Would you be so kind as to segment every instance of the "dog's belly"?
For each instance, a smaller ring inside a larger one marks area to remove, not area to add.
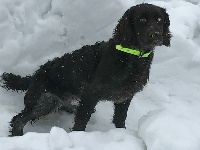
[[[98,100],[99,101],[110,101],[114,103],[122,103],[128,100],[132,99],[135,93],[141,91],[146,84],[147,80],[140,79],[136,82],[133,82],[132,80],[132,84],[124,82],[124,84],[123,85],[121,81],[120,85],[119,83],[110,83],[106,85],[104,84],[99,84],[92,88],[97,90],[95,91],[87,94],[91,94],[95,93],[94,97],[94,101],[97,100],[95,96],[99,97]],[[67,111],[71,113],[76,113],[77,111],[77,109],[81,100],[81,97],[84,92],[85,84],[81,84],[83,85],[79,87],[84,87],[76,90],[79,91],[79,92],[74,95],[75,94],[71,94],[71,92],[67,92],[61,97],[63,98],[59,98],[59,105]],[[98,95],[100,95],[100,96],[96,96]]]
[[[147,82],[147,80],[144,80],[138,79],[136,83],[136,81],[132,81],[128,83],[126,82],[122,82],[119,84],[115,84],[115,83],[104,86],[103,85],[101,89],[105,89],[100,91],[104,92],[102,93],[103,97],[102,98],[106,100],[109,100],[115,103],[122,103],[133,98],[134,94],[135,94],[143,89]]]
[[[80,100],[80,99],[79,97],[72,94],[66,93],[65,93],[63,97],[58,99],[59,103],[59,107],[62,108],[60,109],[74,114],[77,112],[77,108],[79,104]]]
[[[105,95],[104,99],[108,101],[111,101],[115,103],[122,103],[129,99],[131,99],[133,96],[132,91],[128,90],[130,91],[126,91],[120,90],[122,91],[110,91],[110,93],[109,93],[106,95]]]

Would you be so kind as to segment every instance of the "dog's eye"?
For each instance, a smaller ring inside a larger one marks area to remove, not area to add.
[[[161,22],[163,20],[161,18],[157,18],[157,23]]]
[[[140,18],[139,21],[142,23],[146,23],[148,21],[144,18]]]

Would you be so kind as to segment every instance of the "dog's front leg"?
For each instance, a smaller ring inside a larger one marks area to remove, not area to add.
[[[127,115],[128,108],[130,104],[132,98],[130,98],[125,101],[126,102],[120,103],[114,103],[115,109],[114,111],[113,122],[115,124],[116,128],[125,128],[125,122]]]
[[[81,99],[80,103],[78,107],[76,116],[75,117],[75,123],[73,129],[73,131],[85,131],[85,130],[87,123],[89,120],[91,116],[91,115],[94,111],[94,109],[98,101],[95,96],[94,98],[91,93],[89,94],[84,94]]]

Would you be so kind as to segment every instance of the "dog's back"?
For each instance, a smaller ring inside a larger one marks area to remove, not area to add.
[[[16,75],[11,73],[3,73],[2,78],[3,82],[2,86],[8,90],[12,90],[17,91],[21,90],[24,91],[28,89],[30,82],[34,82],[34,80],[42,79],[46,82],[47,86],[47,90],[51,91],[55,89],[56,88],[60,90],[65,90],[72,92],[72,93],[80,91],[77,87],[81,88],[85,88],[83,86],[90,80],[101,58],[102,48],[104,46],[106,46],[106,42],[98,42],[94,45],[90,46],[83,46],[82,48],[71,53],[67,53],[62,56],[63,57],[58,57],[51,61],[49,61],[43,65],[31,76],[21,77],[20,75]]]

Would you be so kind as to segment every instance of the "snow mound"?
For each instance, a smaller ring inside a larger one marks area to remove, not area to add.
[[[138,133],[140,138],[142,138],[147,146],[149,150],[189,150],[187,149],[195,150],[199,150],[199,144],[200,136],[195,133],[200,131],[199,127],[198,127],[200,122],[197,123],[197,122],[193,120],[188,118],[189,119],[182,118],[169,111],[165,110],[160,110],[156,111],[151,112],[140,120],[140,125]]]
[[[124,129],[115,129],[111,130],[108,132],[101,132],[95,131],[97,132],[74,132],[68,133],[64,130],[60,128],[54,127],[53,127],[50,132],[49,134],[40,133],[28,133],[21,137],[6,138],[1,138],[0,143],[0,149],[5,150],[28,150],[26,149],[36,150],[40,149],[45,150],[92,150],[109,150],[111,149],[120,150],[124,149],[129,150],[135,149],[138,150],[142,150],[144,149],[144,145],[142,141],[138,138],[137,138],[135,133],[133,132],[131,133]],[[8,144],[8,143],[12,143],[13,144]]]

